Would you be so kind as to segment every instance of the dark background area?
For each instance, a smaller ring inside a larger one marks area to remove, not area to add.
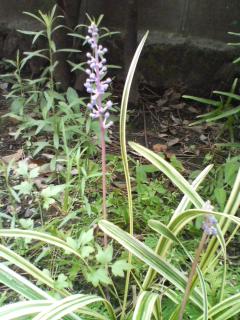
[[[27,39],[13,30],[20,29],[34,30],[38,28],[36,22],[23,15],[23,11],[37,12],[37,10],[48,11],[57,2],[59,6],[59,12],[64,13],[66,24],[72,27],[76,24],[87,22],[85,12],[98,17],[102,12],[105,17],[102,24],[113,30],[119,30],[122,34],[116,38],[111,54],[111,63],[124,65],[126,70],[137,43],[146,30],[151,31],[148,40],[139,69],[143,80],[154,87],[163,87],[180,86],[186,92],[208,96],[212,89],[223,89],[227,88],[239,71],[237,66],[232,64],[232,60],[238,56],[238,50],[227,45],[227,42],[238,40],[228,35],[228,31],[240,32],[240,2],[236,0],[174,0],[170,1],[164,0],[124,0],[120,1],[108,0],[65,0],[51,1],[29,0],[0,0],[0,58],[7,57],[14,57],[18,48],[24,52],[30,45]],[[64,39],[58,37],[56,41],[64,45]],[[65,57],[60,57],[64,61]]]

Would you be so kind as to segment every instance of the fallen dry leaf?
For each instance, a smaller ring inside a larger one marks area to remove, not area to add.
[[[175,138],[170,140],[169,140],[167,144],[168,147],[170,147],[179,143],[180,141],[180,139],[179,138]]]
[[[13,161],[13,162],[17,162],[18,160],[22,159],[22,158],[24,154],[22,149],[17,150],[14,154],[12,154],[6,156],[0,157],[1,160],[6,164],[8,164]]]
[[[164,154],[167,150],[167,145],[163,144],[156,144],[154,145],[153,146],[153,150],[157,153],[164,152]]]
[[[166,152],[165,155],[167,159],[171,160],[172,157],[176,155],[175,154],[171,152]]]

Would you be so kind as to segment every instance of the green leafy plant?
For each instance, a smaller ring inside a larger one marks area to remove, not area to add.
[[[239,105],[240,97],[238,93],[239,89],[238,82],[238,78],[234,79],[234,80],[230,90],[229,91],[213,91],[213,94],[218,96],[218,99],[207,99],[194,96],[184,95],[183,98],[192,100],[196,102],[201,103],[207,106],[210,106],[214,108],[214,110],[199,116],[198,115],[199,120],[193,123],[193,125],[205,122],[208,123],[212,123],[216,122],[220,120],[225,120],[224,125],[218,137],[226,130],[228,130],[230,139],[231,140],[229,146],[231,147],[235,140],[235,135],[239,129],[239,119],[240,107]],[[238,58],[233,61],[234,64],[238,64],[240,62],[240,58]],[[239,33],[229,32],[230,35],[239,36]],[[239,46],[239,43],[229,43],[229,45],[235,46]],[[238,147],[238,144],[234,144],[234,146]],[[227,144],[223,144],[226,146]]]
[[[226,118],[226,122],[223,127],[218,136],[219,138],[225,130],[228,130],[231,142],[235,142],[235,138],[234,138],[236,130],[238,130],[239,122],[239,118],[240,106],[235,106],[236,102],[240,101],[240,96],[235,92],[237,91],[238,79],[235,79],[229,92],[217,91],[213,91],[213,95],[214,94],[220,97],[217,99],[208,99],[196,97],[194,96],[184,95],[183,98],[195,101],[196,102],[201,103],[207,106],[210,106],[214,108],[214,110],[204,114],[198,116],[199,120],[191,124],[192,125],[200,124],[204,122],[209,123],[213,123],[223,119],[224,121]]]

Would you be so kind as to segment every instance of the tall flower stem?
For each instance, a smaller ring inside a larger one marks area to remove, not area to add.
[[[187,287],[186,287],[182,302],[178,318],[178,320],[182,320],[186,306],[188,298],[190,293],[192,281],[194,276],[195,275],[199,259],[202,252],[207,239],[208,235],[205,231],[202,236],[201,240],[198,247],[196,251],[195,257],[192,263],[192,267],[188,278]]]
[[[208,238],[208,236],[216,236],[217,234],[217,230],[215,226],[217,222],[216,218],[213,215],[209,214],[205,216],[204,221],[202,226],[203,232],[203,234],[198,247],[196,251],[195,257],[192,263],[192,267],[189,275],[186,289],[183,298],[181,306],[178,317],[178,320],[182,320],[186,306],[189,295],[191,290],[193,279],[195,275],[199,259],[202,252],[204,248],[204,246]],[[213,208],[208,200],[204,205],[203,208],[205,210],[211,211],[214,209]]]
[[[106,74],[107,72],[106,59],[104,56],[107,51],[107,48],[103,48],[103,46],[98,44],[99,38],[99,31],[97,26],[93,21],[88,28],[88,34],[86,38],[87,43],[91,46],[92,52],[88,52],[87,55],[89,68],[85,69],[88,76],[84,85],[85,85],[87,92],[91,94],[91,102],[87,106],[91,111],[90,116],[94,119],[99,119],[100,133],[101,152],[102,174],[102,215],[103,219],[107,220],[107,211],[106,198],[107,194],[106,171],[106,151],[105,134],[107,129],[112,125],[112,121],[107,121],[110,115],[108,111],[112,106],[111,100],[105,101],[104,95],[108,88],[112,80],[109,78],[105,79]],[[105,249],[107,246],[107,236],[108,235],[104,234],[104,243]]]
[[[101,134],[100,138],[101,142],[101,150],[102,158],[101,156],[102,168],[102,211],[103,219],[107,220],[108,216],[107,213],[106,200],[107,192],[106,173],[106,152],[105,133],[105,129],[104,127],[102,118],[100,118],[100,128]],[[106,233],[104,233],[104,247],[107,247],[107,242],[108,242]]]

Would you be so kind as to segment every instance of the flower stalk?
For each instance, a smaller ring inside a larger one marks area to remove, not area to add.
[[[191,289],[193,279],[196,272],[196,271],[201,254],[203,252],[205,244],[206,244],[209,236],[216,236],[217,234],[217,230],[215,226],[217,222],[216,218],[213,215],[210,214],[206,215],[202,226],[203,232],[203,234],[198,247],[196,251],[194,261],[193,259],[191,270],[189,275],[187,284],[183,298],[178,317],[178,320],[183,320],[184,313],[188,299]],[[212,211],[213,209],[209,201],[208,201],[204,204],[203,209],[208,211]]]
[[[106,78],[107,68],[106,63],[106,59],[104,56],[107,51],[103,46],[98,44],[99,36],[99,31],[97,26],[93,21],[88,28],[88,34],[86,37],[87,44],[88,43],[93,51],[87,53],[87,59],[88,67],[86,70],[88,77],[84,85],[87,91],[91,96],[91,101],[86,105],[90,111],[90,115],[92,119],[98,119],[100,127],[101,156],[102,168],[102,211],[103,219],[107,220],[107,207],[106,202],[107,190],[106,175],[107,171],[106,166],[106,145],[105,138],[106,130],[114,123],[108,120],[110,115],[109,110],[112,106],[112,101],[110,100],[104,101],[104,94],[108,89],[111,82],[111,78]],[[107,247],[107,236],[108,235],[104,234],[104,246]]]

